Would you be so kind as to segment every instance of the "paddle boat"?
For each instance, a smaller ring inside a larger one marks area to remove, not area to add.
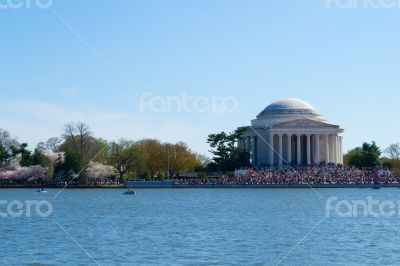
[[[132,189],[128,189],[127,191],[122,194],[126,195],[136,195],[136,192]]]
[[[42,188],[39,189],[38,188],[36,192],[41,193],[47,193],[47,191]]]

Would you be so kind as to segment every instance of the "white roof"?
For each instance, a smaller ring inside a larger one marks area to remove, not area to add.
[[[300,99],[292,98],[287,98],[278,100],[270,104],[264,109],[260,112],[256,119],[252,121],[252,125],[258,127],[273,126],[271,125],[302,119],[308,119],[321,122],[327,122],[325,118],[311,105],[305,101]]]

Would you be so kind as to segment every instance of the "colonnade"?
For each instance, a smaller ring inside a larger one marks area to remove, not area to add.
[[[343,164],[342,136],[335,134],[320,133],[318,134],[312,133],[282,133],[279,132],[263,136],[259,135],[246,137],[243,139],[239,140],[239,147],[247,151],[251,154],[251,162],[253,166],[262,166],[266,165],[273,166],[281,166],[284,164],[304,164],[309,165],[313,164],[317,165],[323,163]]]

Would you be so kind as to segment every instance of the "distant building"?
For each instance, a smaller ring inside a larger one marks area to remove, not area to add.
[[[328,123],[324,117],[308,103],[299,99],[288,98],[274,102],[266,107],[255,119],[251,121],[251,126],[241,127],[244,131],[244,137],[240,139],[238,144],[240,148],[250,153],[250,161],[253,166],[281,166],[286,163],[293,164],[307,164],[307,165],[324,163],[343,164],[342,134],[344,130],[338,125]]]

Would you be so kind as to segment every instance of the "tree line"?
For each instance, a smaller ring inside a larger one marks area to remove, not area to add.
[[[122,181],[129,178],[142,178],[148,180],[160,180],[191,171],[198,171],[204,168],[208,162],[206,157],[191,151],[184,142],[172,143],[164,143],[156,139],[144,139],[136,141],[124,139],[109,142],[101,138],[95,138],[88,125],[80,122],[76,123],[66,123],[61,137],[53,137],[43,142],[38,143],[34,151],[29,151],[27,143],[20,143],[5,130],[0,130],[0,164],[3,169],[11,169],[21,167],[41,166],[46,169],[46,176],[54,181],[67,181],[73,179],[79,182],[84,183],[106,178]]]
[[[360,147],[357,147],[349,151],[344,156],[344,163],[347,165],[359,167],[378,167],[382,166],[387,167],[396,174],[400,175],[400,143],[391,144],[390,146],[385,149],[379,148],[373,140],[371,143],[364,142]]]
[[[33,151],[29,151],[27,143],[20,143],[5,130],[0,129],[0,174],[6,170],[8,176],[24,175],[29,178],[39,173],[41,177],[45,174],[49,180],[58,181],[65,181],[74,180],[83,183],[108,179],[122,181],[131,178],[137,178],[149,180],[161,180],[171,177],[177,177],[183,173],[192,171],[201,172],[200,177],[205,177],[205,172],[230,172],[236,169],[250,166],[250,154],[240,149],[237,145],[238,140],[243,137],[243,130],[237,130],[230,133],[222,132],[208,135],[207,142],[210,146],[210,153],[214,155],[211,161],[204,155],[198,154],[190,150],[184,142],[172,143],[164,143],[156,139],[143,139],[136,141],[124,139],[110,142],[94,136],[87,124],[79,122],[75,123],[70,122],[65,125],[61,136],[51,138],[46,141],[38,143]],[[394,144],[383,150],[373,142],[364,144],[349,151],[344,156],[344,164],[349,166],[364,167],[371,167],[386,166],[400,175],[400,143]]]

